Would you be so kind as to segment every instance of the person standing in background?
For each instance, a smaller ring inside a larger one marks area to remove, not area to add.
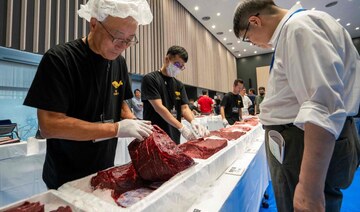
[[[242,98],[243,104],[242,113],[243,117],[245,115],[249,115],[249,110],[248,110],[251,105],[252,105],[252,101],[250,99],[246,94],[246,88],[244,88],[240,91],[240,95]]]
[[[265,95],[265,87],[259,87],[259,94],[256,96],[255,101],[255,114],[260,114],[260,105],[264,99]]]
[[[136,95],[131,99],[132,103],[132,108],[133,112],[137,119],[143,120],[143,104],[141,100],[141,91],[139,89],[135,89],[134,91],[134,95]]]
[[[142,100],[144,104],[144,111],[143,115],[145,120],[150,120],[152,123],[157,125],[165,131],[175,143],[180,144],[180,132],[186,140],[191,140],[197,137],[202,137],[209,134],[209,131],[195,120],[192,111],[189,109],[187,96],[184,84],[175,78],[181,71],[185,70],[185,64],[188,59],[188,53],[182,46],[171,46],[168,50],[164,59],[163,64],[160,70],[149,73],[145,75],[142,81],[141,88],[143,92],[142,96]],[[184,117],[191,125],[192,130],[181,123],[181,117]],[[174,110],[174,114],[170,113]]]
[[[231,125],[232,125],[237,121],[243,120],[242,119],[242,112],[243,104],[241,96],[239,94],[240,92],[243,88],[243,80],[241,79],[236,79],[233,84],[233,91],[226,94],[224,96],[221,102],[220,113],[222,118],[223,124],[224,128],[225,127],[230,124]]]
[[[313,10],[305,10],[298,2],[289,10],[279,7],[271,0],[243,0],[239,4],[235,12],[233,23],[235,36],[262,48],[275,48],[270,68],[266,97],[260,105],[261,112],[259,118],[265,130],[265,141],[267,157],[278,211],[340,211],[343,196],[341,190],[347,188],[351,183],[360,161],[360,145],[353,118],[359,112],[360,98],[360,57],[347,30],[331,16],[324,12]],[[284,144],[279,152],[274,151],[280,147],[281,140]]]
[[[33,81],[24,102],[25,105],[37,108],[37,113],[41,135],[46,138],[46,153],[43,171],[43,179],[48,189],[56,189],[66,182],[81,178],[113,166],[118,139],[118,137],[134,137],[141,140],[150,135],[152,127],[149,122],[133,120],[134,116],[124,100],[133,98],[125,59],[120,55],[127,48],[138,43],[135,33],[140,25],[149,24],[152,20],[152,14],[148,3],[144,0],[138,0],[131,2],[123,0],[110,0],[106,1],[90,0],[78,11],[79,16],[86,19],[89,23],[90,32],[86,37],[55,46],[48,50],[42,58]]]
[[[202,93],[203,94],[198,100],[198,107],[200,110],[202,115],[210,115],[212,113],[214,105],[214,103],[213,99],[208,96],[208,92],[205,90],[203,90]]]
[[[248,93],[248,97],[249,97],[252,103],[251,107],[250,105],[248,109],[250,115],[255,115],[255,100],[256,96],[255,94],[255,90],[254,88],[250,88]]]

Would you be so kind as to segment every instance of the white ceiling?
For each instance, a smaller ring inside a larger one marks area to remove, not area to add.
[[[233,15],[236,7],[240,0],[178,0],[178,2],[184,6],[190,13],[228,49],[234,56],[238,58],[257,55],[272,52],[272,49],[263,49],[241,41],[237,39],[232,31],[233,25]],[[324,7],[335,0],[304,0],[300,2],[303,7],[307,9],[314,9],[324,11],[330,14],[336,19],[340,19],[339,21],[349,32],[352,38],[360,37],[360,0],[338,0],[336,5],[331,7]],[[294,0],[275,0],[275,2],[278,6],[289,9],[298,2]],[[210,20],[205,21],[201,19],[206,16],[210,16]],[[217,32],[223,32],[223,35],[218,35]],[[198,10],[194,9],[198,6]],[[217,13],[221,13],[218,17]],[[348,22],[351,25],[347,26]],[[211,27],[215,25],[215,28]]]

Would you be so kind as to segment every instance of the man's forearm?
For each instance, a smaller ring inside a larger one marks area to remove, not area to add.
[[[328,168],[333,152],[335,144],[335,137],[331,133],[324,129],[314,124],[310,123],[305,123],[304,148],[304,150],[301,168],[299,179],[299,182],[307,185],[309,190],[317,189],[322,192],[324,191],[325,181]]]

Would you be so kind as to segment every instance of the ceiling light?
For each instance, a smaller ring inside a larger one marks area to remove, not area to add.
[[[248,45],[252,46],[254,44],[251,43]]]
[[[214,25],[212,25],[212,27],[214,30],[216,26]]]
[[[217,15],[218,16],[220,16],[222,14],[218,12]]]
[[[302,2],[298,1],[297,0],[296,4],[300,4]]]
[[[229,32],[232,32],[232,29],[229,29]]]
[[[236,47],[232,47],[232,50],[236,49],[234,48]]]
[[[228,39],[226,37],[222,39],[225,41]]]
[[[359,30],[359,27],[356,27],[355,30]]]
[[[331,2],[325,5],[325,7],[330,7],[334,6],[339,2],[336,1],[332,1],[334,2]]]
[[[352,24],[348,23],[347,22],[346,26],[350,26]]]
[[[195,11],[199,10],[199,8],[200,7],[196,6],[194,7]]]
[[[242,54],[238,54],[239,58],[241,55]]]
[[[316,8],[315,7],[310,10],[313,10],[313,12]]]
[[[246,52],[246,49],[242,50],[245,52]]]
[[[240,43],[242,41],[238,40],[237,43]]]
[[[342,19],[339,18],[335,20],[337,21],[338,22]]]
[[[272,48],[272,51],[276,50],[274,49],[276,48]]]
[[[203,19],[202,20],[206,21],[210,20],[210,17],[209,16],[205,16],[201,18]]]
[[[257,51],[254,51],[255,54],[257,54]]]

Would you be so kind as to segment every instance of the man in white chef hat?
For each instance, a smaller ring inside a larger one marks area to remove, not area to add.
[[[138,43],[135,33],[139,25],[145,25],[150,23],[153,17],[147,0],[89,0],[78,12],[79,16],[90,22],[90,32],[86,37],[55,46],[46,52],[43,57],[24,103],[25,105],[37,108],[38,119],[42,136],[47,139],[47,149],[43,172],[43,179],[49,189],[56,189],[66,182],[81,178],[101,170],[114,166],[115,153],[118,137],[133,137],[142,140],[151,134],[151,122],[136,120],[124,100],[133,98],[125,59],[120,55],[125,49]]]

